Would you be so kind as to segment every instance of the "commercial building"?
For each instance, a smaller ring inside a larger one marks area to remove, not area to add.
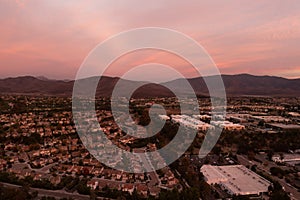
[[[300,163],[300,154],[296,153],[294,154],[290,154],[274,155],[272,158],[272,160],[277,163],[283,163],[293,166]]]
[[[247,123],[251,115],[249,114],[245,114],[233,113],[229,113],[231,114],[227,114],[226,119],[235,123]]]
[[[171,118],[169,116],[165,115],[159,115],[159,118],[162,120],[169,120]]]
[[[252,119],[265,122],[266,123],[282,122],[288,122],[291,121],[287,118],[286,118],[279,116],[251,116]]]
[[[273,123],[269,123],[271,124],[267,124],[266,126],[276,130],[282,131],[295,130],[300,130],[300,125],[294,124],[289,124]]]
[[[233,123],[228,121],[212,121],[211,124],[218,127],[225,129],[223,130],[234,131],[232,130],[240,131],[245,129],[245,126],[244,125],[236,124]]]
[[[206,123],[192,117],[185,115],[171,115],[171,117],[174,122],[182,124],[182,125],[187,127],[204,131],[209,130],[207,129],[212,128],[212,126]]]
[[[262,177],[242,165],[215,166],[209,165],[203,165],[201,169],[207,183],[211,185],[218,184],[223,190],[227,192],[231,195],[259,195],[268,192],[268,189],[271,183]]]

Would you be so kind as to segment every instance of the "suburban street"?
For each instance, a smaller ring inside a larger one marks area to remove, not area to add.
[[[80,200],[90,200],[90,196],[86,195],[84,195],[73,193],[69,193],[64,190],[49,190],[34,188],[30,188],[30,190],[39,192],[38,193],[38,196],[42,197],[44,196],[48,196],[55,197],[60,199],[61,198],[72,198]],[[15,188],[19,188],[22,186],[6,183],[1,182],[5,187]],[[108,199],[110,198],[106,198],[98,197],[97,199],[101,200]]]

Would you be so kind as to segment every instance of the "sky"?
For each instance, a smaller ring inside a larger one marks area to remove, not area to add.
[[[222,74],[234,74],[247,73],[257,75],[270,75],[291,78],[300,78],[300,4],[298,0],[292,0],[282,1],[278,0],[260,1],[247,0],[241,1],[236,0],[218,1],[211,0],[203,1],[195,0],[185,1],[163,0],[155,1],[125,0],[84,0],[80,1],[74,0],[70,1],[52,0],[0,0],[0,78],[26,75],[43,76],[54,79],[74,79],[79,68],[90,51],[97,45],[113,35],[133,28],[150,27],[162,27],[176,30],[190,36],[203,46],[214,61]],[[108,76],[121,76],[127,71],[129,66],[151,62],[180,66],[186,76],[193,76],[184,62],[176,61],[173,55],[155,51],[144,51],[125,56],[113,63],[107,72]],[[154,76],[160,77],[167,76],[167,72],[163,70],[153,70],[158,72]],[[141,79],[146,78],[139,75]]]

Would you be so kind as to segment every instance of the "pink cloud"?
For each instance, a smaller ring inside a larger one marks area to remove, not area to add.
[[[255,74],[265,74],[294,77],[294,74],[299,74],[300,58],[299,52],[300,38],[300,5],[297,0],[293,0],[286,4],[279,1],[264,1],[258,2],[248,1],[243,3],[231,0],[225,2],[215,1],[206,1],[176,2],[168,0],[154,2],[148,1],[141,6],[139,1],[118,1],[113,3],[109,1],[60,1],[56,0],[42,1],[27,1],[23,0],[11,1],[5,0],[0,3],[0,20],[1,26],[0,49],[0,71],[2,76],[16,76],[24,74],[43,75],[55,78],[74,78],[77,70],[83,60],[92,49],[100,42],[112,35],[128,29],[146,26],[157,26],[175,29],[195,38],[210,54],[222,72],[231,74],[249,72]],[[147,62],[160,61],[174,66],[190,76],[194,75],[187,66],[188,64],[161,52],[143,53],[129,55],[121,59],[113,65],[115,69],[111,69],[109,73],[117,75],[127,69],[125,66]],[[64,73],[57,73],[60,69]]]

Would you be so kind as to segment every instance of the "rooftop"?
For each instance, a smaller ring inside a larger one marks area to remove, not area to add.
[[[231,194],[238,195],[253,195],[262,193],[267,192],[270,182],[260,176],[242,165],[215,166],[209,165],[203,165],[201,170],[208,184],[219,184]]]

